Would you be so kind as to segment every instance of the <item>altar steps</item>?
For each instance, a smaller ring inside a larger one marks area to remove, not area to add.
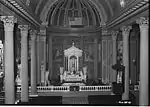
[[[90,104],[88,102],[88,98],[86,97],[63,97],[62,102],[62,104]]]

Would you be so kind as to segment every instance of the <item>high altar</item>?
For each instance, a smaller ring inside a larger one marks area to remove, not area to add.
[[[83,51],[79,49],[74,46],[74,42],[72,46],[73,47],[67,48],[69,49],[64,50],[64,66],[62,67],[60,67],[60,80],[62,84],[63,82],[63,85],[86,85],[83,83],[86,83],[87,72],[87,68],[86,70],[87,67],[82,67],[84,68],[79,69],[79,58],[82,57],[82,53]]]

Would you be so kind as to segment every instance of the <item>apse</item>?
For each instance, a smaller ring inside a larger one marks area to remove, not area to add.
[[[53,27],[99,27],[100,25],[101,20],[100,15],[94,4],[89,0],[58,0],[58,1],[54,3],[48,13],[47,20],[48,22],[48,26]]]

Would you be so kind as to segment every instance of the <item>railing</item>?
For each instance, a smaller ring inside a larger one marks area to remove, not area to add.
[[[69,86],[38,86],[37,88],[38,92],[64,92],[69,91]]]
[[[69,86],[38,86],[37,88],[37,92],[64,92],[69,91]],[[17,92],[21,92],[21,87],[17,87]],[[29,92],[31,92],[31,87],[29,87]]]
[[[37,92],[65,92],[70,91],[70,86],[38,86],[37,88]],[[111,86],[109,85],[107,86],[79,86],[79,91],[111,91]],[[17,92],[21,92],[21,87],[17,87]],[[29,92],[31,92],[31,87],[29,87]]]
[[[66,92],[70,91],[70,86],[38,86],[37,88],[37,92]],[[108,86],[79,86],[79,91],[111,91],[111,87],[112,89],[111,85],[106,85]],[[138,91],[139,89],[139,85],[135,85],[134,87],[134,91]],[[21,87],[17,87],[17,92],[21,92]],[[29,92],[31,92],[31,87],[29,87]]]
[[[111,91],[111,86],[107,85],[109,86],[80,86],[79,91]]]

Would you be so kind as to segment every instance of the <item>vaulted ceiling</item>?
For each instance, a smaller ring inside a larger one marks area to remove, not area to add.
[[[93,3],[98,10],[100,15],[102,15],[100,16],[104,18],[102,19],[104,22],[108,22],[106,21],[110,20],[117,15],[119,15],[119,13],[124,9],[122,8],[121,8],[120,4],[120,0],[88,0]],[[54,2],[60,1],[61,3],[61,0],[22,0],[23,4],[27,4],[26,5],[32,13],[33,13],[39,17],[41,21],[45,21],[49,11],[50,11],[52,5],[56,3]],[[128,2],[135,1],[137,0],[125,0],[128,5]],[[79,0],[74,0],[77,1]],[[85,1],[87,0],[82,0]],[[64,0],[66,1],[68,0]]]
[[[150,0],[122,0],[126,2],[124,7],[121,7],[120,2],[121,0],[2,0],[2,2],[6,3],[7,6],[8,2],[6,1],[9,1],[10,5],[12,5],[15,7],[10,6],[10,8],[14,9],[16,11],[14,7],[18,9],[20,11],[17,11],[20,14],[26,19],[33,24],[38,26],[42,24],[43,23],[47,23],[47,21],[49,25],[53,24],[55,25],[59,25],[63,23],[68,19],[63,17],[69,16],[69,12],[70,10],[74,17],[75,15],[80,16],[83,18],[87,18],[87,26],[94,25],[98,26],[101,24],[106,23],[107,27],[107,28],[111,28],[123,22],[125,22],[125,20],[134,16],[135,15],[137,15],[137,12],[140,13],[146,10],[148,8],[149,3],[147,2]],[[63,11],[65,11],[65,15],[64,13],[61,18],[59,17]],[[73,8],[70,8],[71,4],[73,4]],[[58,21],[55,20],[58,18],[58,19],[62,19]],[[76,10],[76,5],[78,5]],[[132,13],[134,14],[130,15],[128,15]],[[91,23],[90,20],[90,19],[92,19]],[[51,17],[54,16],[56,17]],[[52,16],[51,14],[52,12]],[[67,12],[67,16],[66,14]]]

